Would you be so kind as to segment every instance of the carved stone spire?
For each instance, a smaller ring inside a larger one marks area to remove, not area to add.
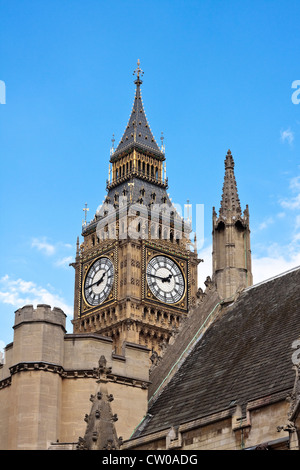
[[[241,215],[241,207],[237,189],[237,186],[234,171],[234,160],[230,150],[228,150],[225,161],[225,174],[223,188],[221,204],[220,211],[220,216],[225,218],[229,218],[236,215]]]
[[[99,361],[97,387],[95,395],[91,395],[90,400],[92,403],[90,414],[85,416],[84,420],[86,421],[87,425],[84,438],[80,437],[78,443],[77,448],[80,450],[118,450],[122,442],[121,438],[118,439],[114,423],[118,420],[117,415],[113,415],[110,404],[114,399],[112,395],[107,392],[107,375],[111,372],[111,368],[106,367],[107,362],[105,357],[101,356]]]
[[[249,211],[247,205],[243,215],[241,208],[234,171],[234,161],[230,150],[228,150],[225,161],[225,175],[223,187],[220,211],[219,216],[213,207],[213,274],[212,278],[217,288],[219,294],[221,298],[226,299],[233,298],[237,292],[253,284],[251,261]]]

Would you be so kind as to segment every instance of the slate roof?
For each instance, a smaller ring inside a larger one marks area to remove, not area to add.
[[[117,186],[109,190],[107,196],[111,204],[113,205],[116,193],[121,197],[125,189],[128,202],[127,210],[133,204],[136,210],[137,204],[142,204],[141,209],[147,210],[150,215],[151,213],[151,203],[153,203],[152,196],[155,193],[155,203],[159,205],[163,204],[167,207],[169,207],[171,211],[178,214],[177,224],[181,225],[183,219],[182,218],[176,209],[165,189],[147,181],[142,180],[137,177],[133,177],[130,181],[134,183],[132,194],[132,203],[129,203],[130,196],[128,186],[128,181],[121,183]],[[82,235],[91,232],[95,230],[99,221],[97,216],[82,229]],[[105,205],[103,203],[100,207],[100,213],[102,214],[105,209]],[[171,212],[171,221],[173,221],[173,217]]]
[[[140,89],[142,81],[140,79],[136,81],[136,89],[134,101],[130,117],[123,135],[114,153],[112,154],[111,161],[117,158],[117,156],[128,148],[130,148],[135,145],[144,150],[152,152],[157,156],[164,158],[164,154],[160,149],[152,133],[146,116],[142,100],[141,89]]]
[[[293,341],[300,336],[300,266],[294,270],[265,282],[244,290],[236,302],[226,308],[224,312],[210,327],[158,398],[148,410],[152,417],[135,432],[133,438],[149,434],[227,409],[233,402],[240,405],[244,411],[248,402],[282,392],[284,397],[293,387],[295,378],[291,360],[292,352],[291,346]]]
[[[171,207],[172,205],[170,198],[167,193],[165,189],[147,181],[142,180],[137,177],[132,177],[130,181],[134,183],[132,194],[132,202],[135,203],[141,198],[142,198],[144,206],[148,207],[151,202],[152,198],[152,194],[155,194],[156,199],[155,200],[157,204],[162,204],[165,197],[165,204]],[[123,182],[125,183],[120,183],[117,187],[110,189],[107,196],[110,198],[110,201],[114,201],[114,197],[116,193],[122,196],[124,189],[128,198],[129,198],[129,192],[128,181]]]

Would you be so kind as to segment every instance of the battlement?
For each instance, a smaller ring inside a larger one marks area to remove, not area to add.
[[[44,304],[38,304],[36,309],[31,305],[26,305],[19,309],[15,313],[15,318],[14,329],[24,323],[43,322],[54,324],[62,327],[65,332],[66,320],[66,314],[59,308],[55,306],[52,310],[50,305]]]
[[[121,356],[115,353],[112,338],[93,333],[67,334],[65,330],[66,314],[59,308],[39,303],[35,309],[32,305],[26,305],[15,312],[14,340],[6,350],[6,362],[0,369],[0,445],[1,449],[46,449],[50,442],[76,442],[80,435],[84,435],[86,423],[83,418],[90,410],[90,397],[94,393],[99,379],[106,383],[108,394],[114,395],[113,414],[120,417],[115,429],[118,435],[128,438],[146,413],[147,407],[147,388],[149,384],[149,349],[142,345],[124,342]],[[107,363],[105,375],[100,377],[100,360],[104,356]],[[128,416],[132,416],[132,422],[128,420]],[[35,441],[37,434],[39,441]]]

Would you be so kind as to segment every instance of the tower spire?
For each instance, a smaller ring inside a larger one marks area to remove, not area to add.
[[[249,216],[248,205],[242,216],[241,208],[234,171],[234,160],[230,150],[228,150],[225,160],[225,173],[219,217],[213,207],[213,251],[212,255],[213,265],[213,280],[221,298],[226,299],[232,298],[238,291],[247,287],[253,284],[251,261],[250,236]]]
[[[115,160],[119,155],[133,147],[139,148],[142,150],[150,152],[160,158],[164,158],[164,154],[159,147],[153,135],[148,122],[144,108],[141,93],[141,85],[143,82],[141,78],[144,73],[140,66],[140,60],[137,61],[137,67],[132,74],[137,76],[134,81],[136,88],[134,102],[129,120],[123,135],[116,149],[112,154],[111,158]]]
[[[220,216],[225,218],[229,218],[237,215],[241,215],[241,207],[237,187],[234,171],[234,160],[230,150],[228,150],[225,160],[225,174],[223,188],[221,203],[220,212]]]

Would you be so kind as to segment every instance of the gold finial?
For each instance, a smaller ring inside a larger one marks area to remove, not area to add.
[[[87,208],[87,203],[85,203],[85,208],[83,208],[83,210],[85,213],[85,220],[84,220],[82,225],[85,226],[86,226],[87,222],[86,217],[87,219],[87,211],[89,211],[89,208]]]
[[[112,155],[114,152],[115,151],[114,146],[115,141],[114,134],[113,135],[111,141],[112,143],[110,151],[110,155]]]
[[[164,138],[163,132],[161,132],[161,138],[160,136],[161,144],[161,150],[164,154],[165,151]]]
[[[137,74],[137,80],[135,82],[136,84],[140,84],[143,82],[140,80],[140,76],[143,76],[144,73],[140,67],[140,60],[138,59],[137,63],[137,67],[133,73],[133,75]]]

